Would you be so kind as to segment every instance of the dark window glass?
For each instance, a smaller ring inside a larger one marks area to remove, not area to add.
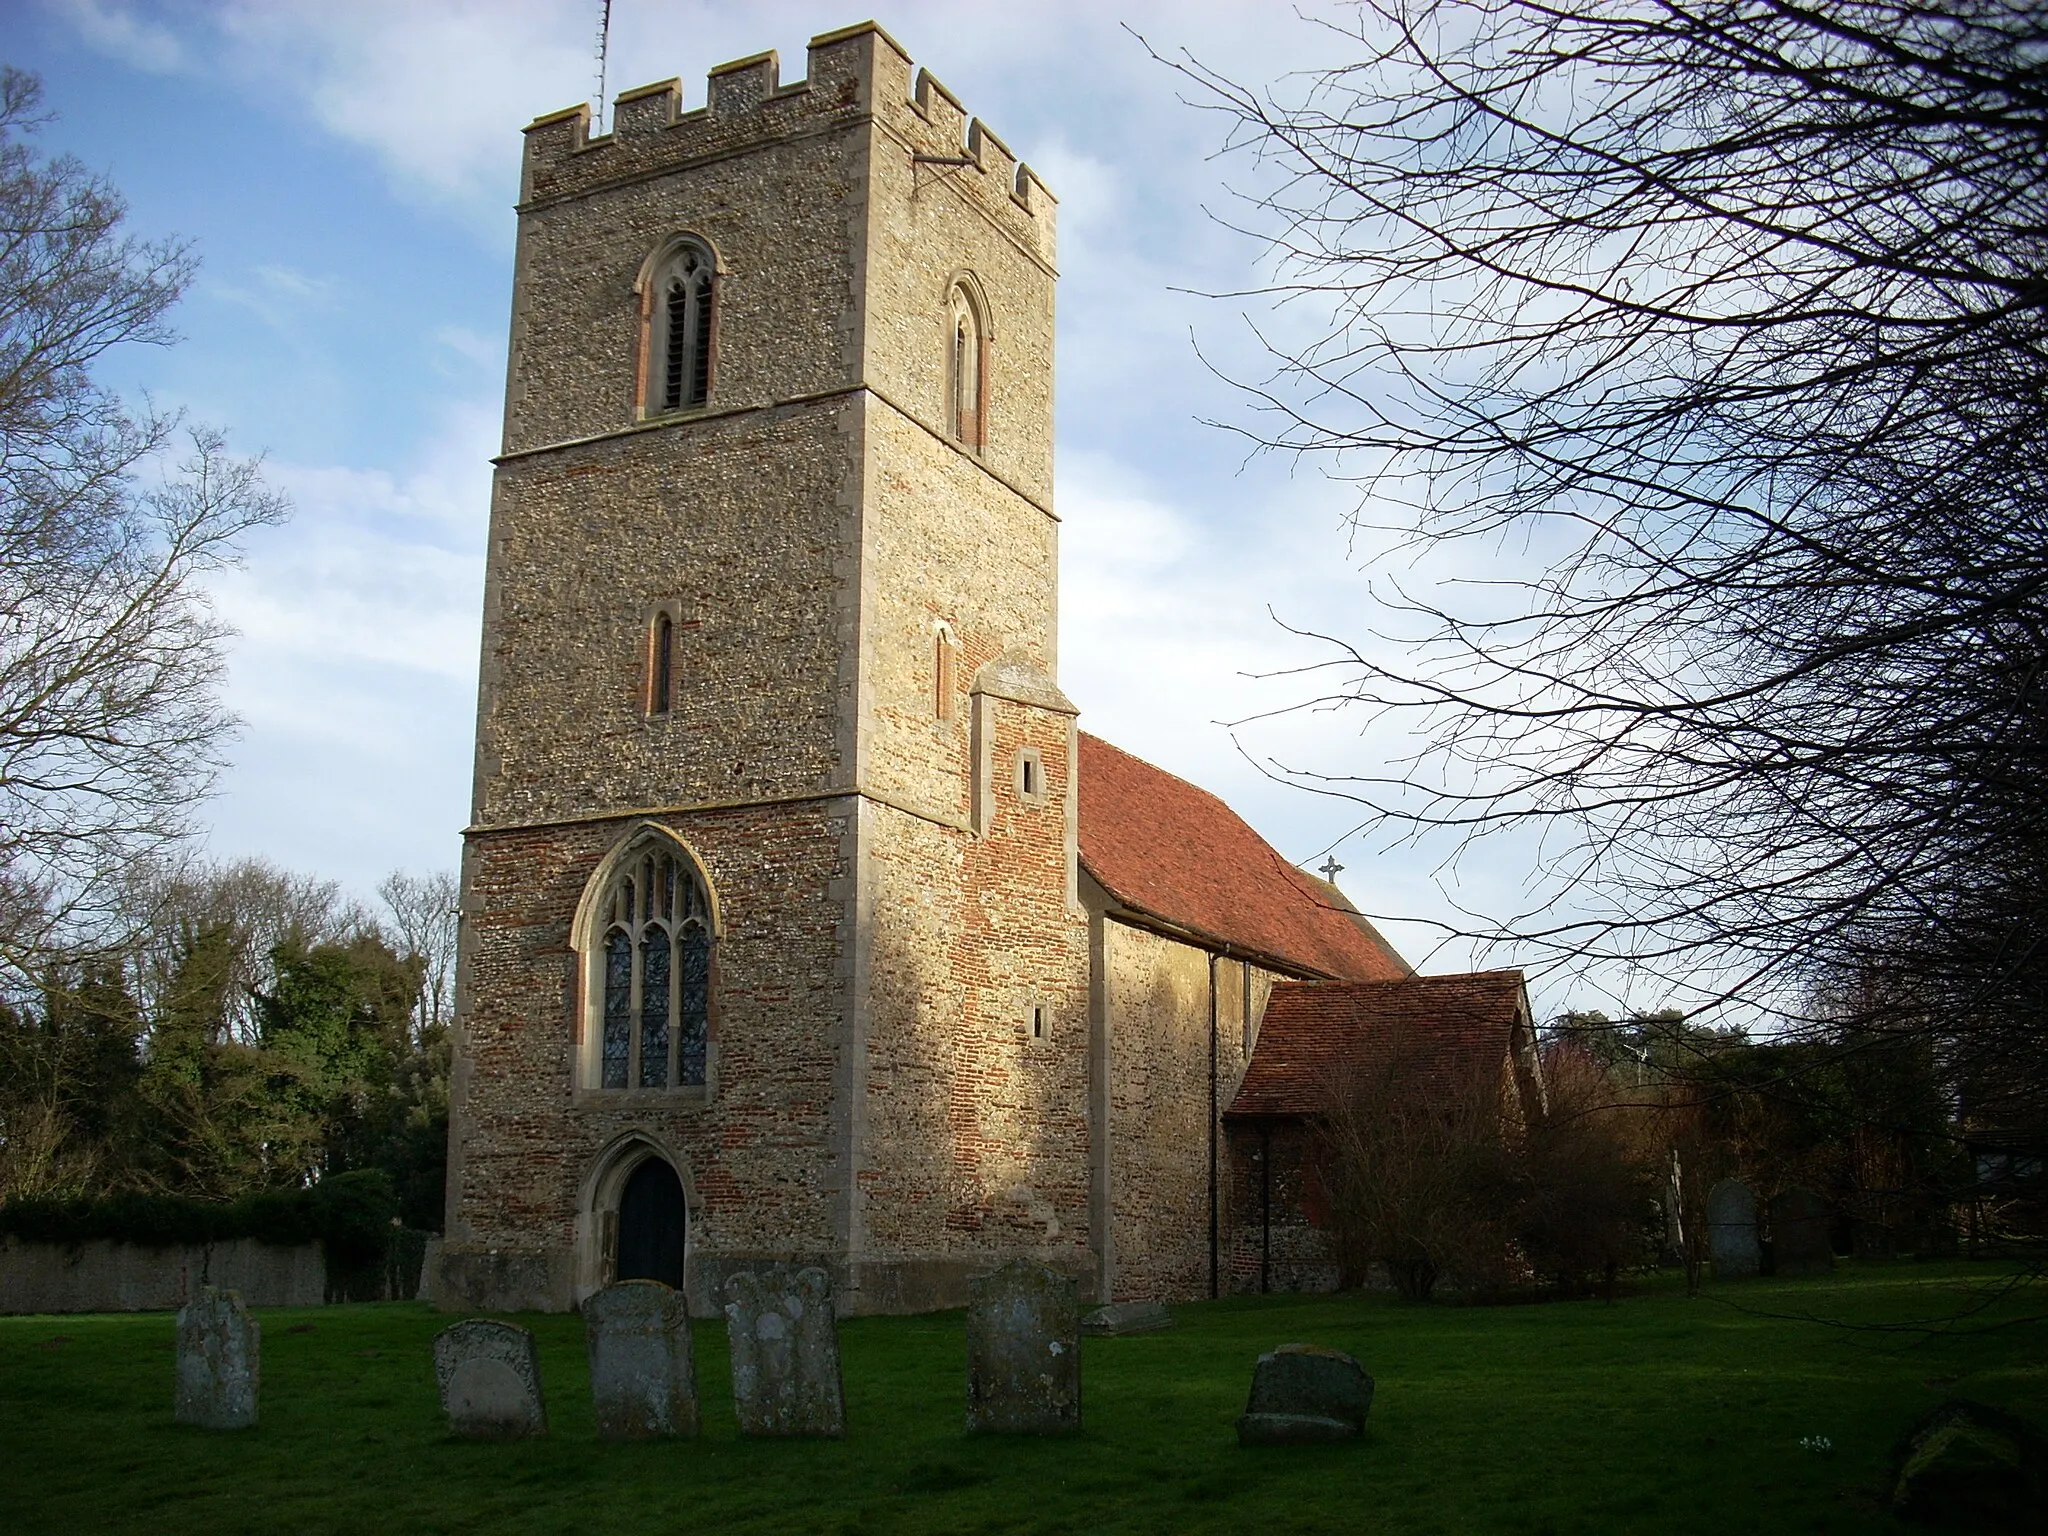
[[[689,339],[690,355],[690,391],[688,403],[700,403],[708,398],[710,359],[712,296],[712,275],[708,267],[698,270],[693,286],[693,324]]]
[[[644,1087],[666,1087],[668,1079],[671,944],[667,932],[658,927],[649,930],[641,945],[642,972],[641,999],[640,1085]]]
[[[631,1042],[632,943],[625,931],[613,930],[607,937],[605,949],[604,1000],[602,1052],[602,1086],[606,1088],[625,1088],[628,1084],[628,1070]]]
[[[656,625],[650,697],[650,708],[652,713],[660,714],[669,712],[672,706],[672,687],[674,640],[674,626],[670,617],[665,614],[658,618]]]
[[[678,1080],[684,1084],[701,1084],[705,1081],[710,940],[707,932],[701,924],[692,921],[683,931],[681,942],[681,982],[680,1035],[678,1043]]]

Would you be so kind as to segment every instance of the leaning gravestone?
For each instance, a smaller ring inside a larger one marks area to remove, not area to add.
[[[1809,1190],[1794,1188],[1779,1194],[1770,1204],[1772,1240],[1775,1273],[1780,1276],[1796,1276],[1828,1273],[1834,1269],[1829,1208],[1820,1196]]]
[[[436,1336],[434,1343],[435,1366],[442,1407],[452,1435],[463,1439],[512,1440],[545,1435],[547,1427],[534,1338],[526,1329],[493,1320],[473,1319],[453,1325]]]
[[[968,1432],[1055,1435],[1077,1432],[1082,1424],[1078,1297],[1073,1279],[1039,1264],[1016,1259],[990,1274],[972,1280],[967,1325],[968,1367]]]
[[[1116,1336],[1173,1328],[1174,1320],[1163,1302],[1157,1300],[1115,1302],[1096,1308],[1083,1317],[1081,1327],[1085,1335]]]
[[[1709,1192],[1707,1211],[1713,1277],[1719,1280],[1755,1277],[1760,1271],[1760,1248],[1758,1239],[1755,1198],[1749,1187],[1737,1180],[1725,1179],[1716,1183]]]
[[[635,1279],[614,1284],[583,1302],[597,1432],[600,1439],[695,1438],[699,1420],[688,1310],[683,1295],[657,1279]]]
[[[840,1438],[845,1432],[840,1364],[829,1276],[822,1269],[808,1268],[792,1273],[783,1265],[757,1273],[739,1273],[728,1281],[726,1310],[734,1400],[742,1436]]]
[[[237,1429],[256,1426],[260,1385],[260,1325],[248,1312],[238,1292],[205,1285],[176,1315],[176,1389],[174,1415],[175,1421],[212,1429]]]
[[[1374,1392],[1374,1381],[1354,1358],[1337,1350],[1291,1343],[1259,1357],[1245,1414],[1237,1422],[1238,1435],[1241,1446],[1322,1443],[1356,1438],[1362,1434]]]

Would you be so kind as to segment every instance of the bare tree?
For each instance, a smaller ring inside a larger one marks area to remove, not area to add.
[[[423,987],[415,1013],[415,1038],[424,1039],[445,1027],[452,1010],[452,993],[458,925],[459,882],[453,873],[443,870],[417,876],[401,870],[391,872],[377,889],[390,915],[394,949],[401,955],[417,956],[423,964]]]
[[[1317,1169],[1329,1201],[1342,1278],[1347,1284],[1362,1284],[1376,1267],[1382,1266],[1400,1294],[1410,1301],[1427,1301],[1442,1278],[1472,1292],[1497,1290],[1508,1281],[1514,1212],[1522,1193],[1517,1129],[1504,1114],[1501,1084],[1485,1072],[1447,1071],[1414,1041],[1397,1040],[1348,1072],[1334,1094],[1336,1108],[1318,1119]]]
[[[146,867],[122,901],[123,926],[131,933],[125,952],[134,971],[137,998],[147,1015],[157,1018],[180,1004],[172,994],[199,935],[214,932],[221,952],[219,1041],[251,1044],[257,1038],[253,998],[275,986],[275,956],[281,951],[301,952],[322,944],[344,944],[375,929],[374,917],[358,902],[345,896],[338,881],[291,872],[263,858],[214,863],[195,859],[175,866]]]
[[[1360,522],[1403,530],[1394,558],[1455,557],[1471,581],[1409,590],[1387,565],[1375,580],[1384,646],[1332,640],[1324,699],[1417,731],[1423,746],[1393,772],[1296,776],[1363,805],[1369,824],[1452,835],[1466,852],[1540,833],[1539,895],[1522,913],[1473,920],[1472,932],[1571,962],[1620,960],[1675,984],[1798,1014],[1816,962],[1917,955],[1911,1009],[2032,1021],[1998,1037],[2038,1067],[2048,964],[2048,734],[2048,13],[2031,0],[1368,0],[1328,34],[1357,60],[1265,91],[1180,63],[1255,162],[1246,225],[1272,244],[1286,333],[1248,431],[1269,448],[1323,457],[1362,484]]]
[[[219,766],[218,747],[233,723],[219,700],[225,632],[206,599],[204,577],[233,559],[242,534],[286,514],[283,499],[263,486],[255,462],[228,457],[220,435],[150,409],[134,412],[92,378],[95,364],[121,343],[171,341],[165,317],[194,271],[185,247],[124,235],[120,196],[71,157],[40,157],[29,142],[39,124],[40,85],[31,75],[0,71],[0,889],[1,964],[27,975],[57,940],[72,941],[115,908],[131,865],[183,837]]]

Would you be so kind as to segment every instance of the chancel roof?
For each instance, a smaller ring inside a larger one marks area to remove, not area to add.
[[[1232,1116],[1285,1116],[1318,1114],[1333,1108],[1344,1083],[1398,1062],[1417,1089],[1453,1089],[1499,1075],[1517,1045],[1515,1026],[1526,1018],[1524,978],[1517,969],[1374,982],[1282,983],[1273,988],[1244,1078],[1226,1114]]]
[[[1384,980],[1407,976],[1410,967],[1333,886],[1302,872],[1285,859],[1216,796],[1084,732],[1079,737],[1079,857],[1088,874],[1120,905],[1213,944],[1301,972],[1351,980]]]

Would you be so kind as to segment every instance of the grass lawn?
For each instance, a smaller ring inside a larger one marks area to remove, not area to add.
[[[416,1303],[264,1312],[262,1424],[255,1432],[207,1433],[171,1423],[173,1319],[167,1314],[0,1318],[0,1532],[296,1533],[527,1532],[1316,1532],[1867,1531],[1893,1528],[1880,1503],[1890,1442],[1912,1417],[1954,1391],[2048,1422],[2048,1326],[2032,1322],[1946,1339],[1832,1327],[1953,1315],[2001,1276],[1990,1266],[1897,1264],[1846,1269],[1831,1280],[1727,1285],[1690,1301],[1665,1277],[1621,1302],[1412,1308],[1379,1296],[1245,1298],[1178,1308],[1175,1331],[1084,1344],[1084,1434],[1068,1441],[970,1440],[964,1434],[964,1316],[849,1320],[841,1330],[850,1436],[841,1443],[741,1442],[735,1432],[722,1323],[700,1322],[695,1339],[705,1434],[695,1442],[617,1446],[594,1441],[581,1322],[574,1316],[521,1317],[537,1334],[552,1423],[547,1441],[481,1446],[446,1439],[435,1400],[429,1340],[450,1319]],[[1352,1351],[1378,1380],[1369,1433],[1353,1446],[1240,1451],[1232,1433],[1258,1352],[1294,1340]],[[1971,1324],[2047,1311],[2048,1288],[2012,1295]]]

